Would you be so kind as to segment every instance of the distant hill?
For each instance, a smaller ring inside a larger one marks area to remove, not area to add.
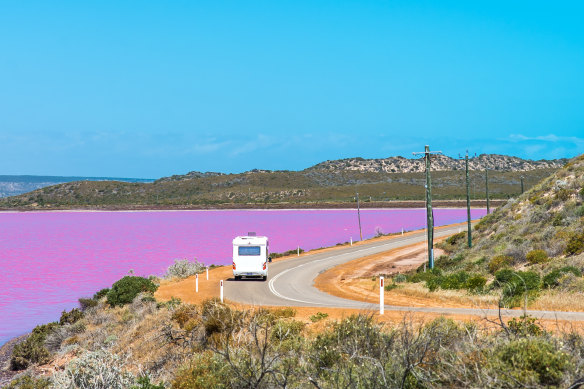
[[[29,192],[38,189],[49,186],[68,182],[79,181],[110,181],[133,182],[141,182],[145,183],[155,181],[150,179],[122,178],[100,177],[78,177],[56,176],[13,175],[0,175],[0,197],[4,197],[13,196]]]
[[[425,171],[424,159],[409,159],[398,156],[381,159],[374,159],[352,158],[338,160],[326,161],[309,168],[311,170],[348,171],[346,170],[365,172],[377,172],[394,173],[421,172]],[[531,160],[527,160],[516,157],[494,154],[482,154],[478,156],[469,158],[469,170],[483,170],[487,169],[495,171],[510,171],[514,172],[523,171],[530,171],[538,169],[556,169],[562,167],[569,159],[541,160],[535,161]],[[432,155],[432,169],[435,171],[453,171],[465,169],[465,163],[464,159],[457,159],[442,155]]]
[[[382,202],[392,200],[423,200],[425,179],[420,160],[409,160],[399,156],[385,159],[367,160],[359,158],[324,162],[300,171],[273,171],[256,169],[238,174],[193,171],[187,174],[161,178],[151,183],[111,181],[75,181],[47,187],[23,194],[0,200],[0,208],[146,208],[183,208],[252,206],[261,207],[277,204],[301,205],[322,203],[337,204],[354,202],[355,192],[360,193],[363,202]],[[491,199],[505,199],[520,194],[522,176],[525,189],[530,187],[551,174],[568,160],[534,161],[496,155],[483,155],[471,159],[471,195],[473,199],[485,199],[485,167],[490,167],[489,186]],[[434,198],[438,200],[462,199],[466,195],[461,161],[447,157],[437,156],[432,159]]]

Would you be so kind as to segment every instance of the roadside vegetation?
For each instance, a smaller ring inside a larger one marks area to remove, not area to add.
[[[63,313],[61,322],[37,327],[26,342],[28,365],[12,366],[23,372],[6,387],[35,389],[62,388],[160,389],[223,388],[373,388],[377,387],[418,388],[467,387],[471,388],[566,387],[584,375],[584,337],[577,332],[558,328],[553,332],[544,329],[535,319],[528,317],[515,318],[507,322],[457,323],[445,317],[422,323],[406,315],[397,325],[386,326],[367,314],[353,315],[339,321],[327,320],[327,314],[319,312],[306,321],[297,319],[294,309],[237,309],[212,298],[197,305],[186,304],[176,299],[159,303],[137,283],[133,283],[136,296],[131,302],[113,306],[106,301],[113,287],[105,294],[93,296],[96,305]],[[42,359],[34,359],[33,355],[42,355]]]
[[[429,291],[446,290],[457,290],[469,294],[503,296],[501,302],[504,307],[519,307],[525,305],[535,308],[553,310],[584,310],[584,281],[583,276],[584,270],[584,155],[570,161],[566,166],[536,185],[519,197],[511,199],[503,206],[481,220],[472,230],[473,248],[467,248],[467,231],[451,236],[438,246],[448,254],[435,259],[435,270],[424,272],[424,266],[409,274],[394,277],[394,285],[401,282],[422,283]]]

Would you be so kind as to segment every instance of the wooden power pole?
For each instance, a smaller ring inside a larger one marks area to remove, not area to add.
[[[488,177],[488,168],[486,168],[485,171],[485,176],[486,194],[486,198],[487,214],[490,214],[490,201],[489,196]]]
[[[467,203],[467,226],[468,232],[467,231],[468,244],[468,248],[472,247],[472,236],[471,221],[470,198],[470,182],[469,178],[468,157],[468,152],[467,150],[465,158],[466,172],[466,181]]]
[[[427,232],[428,254],[428,265],[429,269],[434,269],[433,241],[434,225],[432,203],[431,169],[431,163],[430,158],[431,154],[437,154],[441,153],[440,151],[436,152],[430,152],[429,146],[426,144],[424,152],[414,152],[413,155],[423,154],[425,160],[426,182],[425,188],[426,190],[426,200],[427,222]]]
[[[356,194],[357,207],[358,213],[358,222],[359,226],[360,238],[361,242],[363,240],[361,224],[360,215],[359,195],[357,192]]]

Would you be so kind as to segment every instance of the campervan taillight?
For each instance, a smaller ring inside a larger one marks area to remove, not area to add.
[[[236,265],[234,261],[232,264],[233,271],[234,270],[236,270]]]
[[[267,264],[265,261],[263,264],[263,270],[266,270]]]

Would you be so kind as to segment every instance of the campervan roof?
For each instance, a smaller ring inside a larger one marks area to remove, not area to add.
[[[259,245],[264,245],[268,242],[268,238],[264,236],[239,236],[235,238],[234,237],[233,244],[236,245],[252,245],[250,244]]]

